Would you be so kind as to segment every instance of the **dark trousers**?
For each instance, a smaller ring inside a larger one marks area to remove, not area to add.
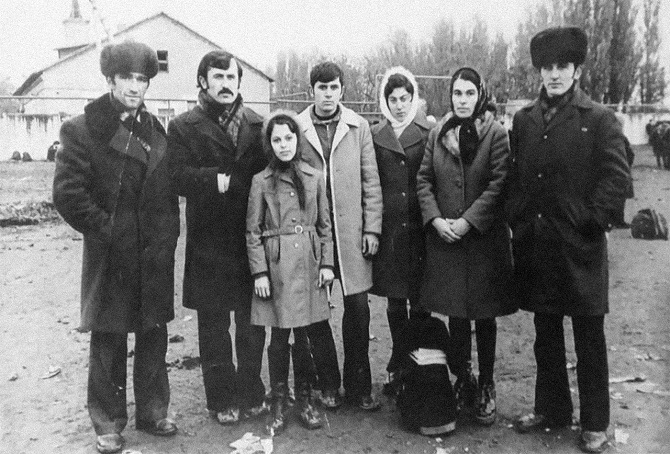
[[[403,328],[407,320],[411,317],[414,312],[414,308],[418,307],[418,302],[412,299],[408,300],[403,298],[389,298],[387,306],[387,318],[392,344],[391,356],[386,369],[389,372],[395,372],[399,367],[400,358],[396,348]],[[408,301],[410,308],[408,313],[407,307]]]
[[[198,311],[198,325],[199,347],[204,384],[208,410],[219,412],[229,407],[247,408],[260,405],[264,399],[265,388],[260,375],[265,341],[265,327],[250,325],[250,310],[234,310],[236,330],[235,335],[235,350],[237,361],[237,369],[233,363],[231,335],[229,331],[231,323],[231,312],[224,310],[209,311],[205,310]]]
[[[580,404],[580,422],[583,431],[605,431],[609,424],[610,412],[607,353],[604,331],[604,316],[572,316],[572,322],[577,363],[577,376]],[[537,374],[535,394],[535,413],[545,415],[558,422],[570,423],[573,409],[566,366],[563,315],[536,313],[534,319],[536,338],[534,348],[537,365]]]
[[[306,327],[294,328],[279,328],[273,327],[271,331],[271,340],[268,349],[268,356],[269,370],[271,389],[276,390],[279,388],[283,389],[288,384],[289,362],[292,356],[294,376],[294,386],[297,392],[310,390],[314,382],[314,374],[307,331]],[[292,329],[294,336],[294,342],[292,346],[289,342],[289,339]]]
[[[121,432],[126,426],[128,418],[126,404],[127,334],[121,333],[95,332],[91,332],[87,399],[88,409],[96,434],[101,435]],[[167,413],[170,397],[167,369],[165,359],[167,348],[167,327],[165,326],[135,334],[135,347],[133,373],[133,381],[136,411],[136,425],[154,422],[167,417]]]
[[[472,337],[470,320],[456,317],[449,317],[450,347],[448,362],[451,372],[458,377],[464,378],[468,374],[471,362]],[[475,320],[475,328],[478,357],[479,382],[485,384],[492,384],[495,359],[497,327],[495,318]]]
[[[323,391],[330,390],[334,390],[339,391],[341,384],[341,376],[338,361],[336,348],[329,321],[325,320],[310,325],[306,328],[308,336],[310,349],[317,376],[316,388]]]

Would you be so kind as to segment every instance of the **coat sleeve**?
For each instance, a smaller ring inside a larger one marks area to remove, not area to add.
[[[253,178],[249,196],[246,223],[246,238],[247,250],[251,274],[255,277],[261,274],[268,274],[269,270],[261,235],[265,219],[266,206],[263,191],[263,176],[260,174]]]
[[[509,168],[509,158],[510,150],[508,134],[501,125],[492,129],[492,135],[491,148],[489,156],[490,179],[486,187],[482,193],[464,213],[462,217],[465,219],[481,233],[485,232],[489,228],[496,218],[501,217],[505,183]]]
[[[170,175],[175,189],[180,196],[189,197],[195,197],[205,194],[218,194],[218,183],[217,179],[218,167],[200,167],[198,163],[199,159],[198,150],[193,147],[189,137],[194,135],[196,131],[190,131],[181,118],[176,118],[168,124],[168,163]]]
[[[417,176],[417,195],[421,209],[423,221],[424,225],[428,224],[435,218],[442,217],[435,195],[435,177],[433,161],[433,157],[434,147],[438,131],[434,128],[429,134],[421,164]]]
[[[367,121],[362,120],[360,128],[361,130],[361,171],[362,193],[363,223],[363,232],[381,235],[383,202],[382,201],[382,194],[375,152],[371,133]]]
[[[84,144],[76,127],[72,122],[65,122],[61,128],[60,137],[62,148],[56,155],[56,166],[53,184],[53,201],[57,210],[68,224],[81,233],[100,233],[109,240],[111,234],[111,215],[96,203],[93,193],[95,175],[91,165],[91,144]]]
[[[630,170],[625,151],[625,138],[620,124],[611,110],[605,109],[599,123],[596,135],[599,139],[596,146],[596,176],[598,180],[588,203],[592,209],[595,222],[605,229],[609,227],[612,217],[626,196],[626,190],[631,181]]]
[[[317,229],[320,241],[321,253],[321,258],[320,267],[334,267],[333,250],[332,231],[330,219],[330,212],[324,179],[322,174],[318,172],[317,177],[318,181],[317,186],[317,200],[318,204],[317,208],[318,212]]]

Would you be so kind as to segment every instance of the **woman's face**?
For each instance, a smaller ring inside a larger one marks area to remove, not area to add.
[[[272,148],[275,155],[280,161],[287,162],[292,160],[296,153],[297,145],[297,135],[290,130],[288,125],[284,124],[274,124],[270,138]]]
[[[476,87],[472,82],[462,79],[457,79],[453,85],[452,96],[452,100],[454,108],[454,113],[460,118],[468,118],[473,114],[478,98],[478,91]]]
[[[400,122],[404,121],[409,113],[413,97],[407,90],[405,87],[397,87],[389,95],[387,99],[387,103],[390,111],[393,118]]]

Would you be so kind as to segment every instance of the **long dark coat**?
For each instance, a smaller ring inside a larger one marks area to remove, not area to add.
[[[267,163],[261,140],[262,117],[249,108],[241,107],[243,119],[240,126],[237,147],[219,124],[211,119],[199,105],[192,110],[182,114],[170,122],[168,129],[168,150],[170,171],[178,194],[186,197],[186,211],[187,233],[183,293],[183,303],[185,307],[198,310],[234,310],[241,307],[249,307],[253,290],[245,240],[247,204],[253,175],[261,171]],[[218,192],[217,173],[226,173],[230,175],[230,186],[224,194]]]
[[[608,264],[605,232],[614,212],[623,202],[630,175],[621,127],[612,111],[592,101],[577,87],[570,103],[557,113],[548,126],[544,124],[539,100],[521,109],[514,118],[511,140],[514,159],[506,209],[513,234],[513,248],[515,263],[515,285],[522,308],[531,311],[569,315],[600,315],[608,312]]]
[[[302,327],[330,318],[330,310],[325,287],[318,287],[319,270],[323,267],[333,267],[333,247],[329,208],[323,174],[302,161],[299,167],[305,191],[305,207],[301,211],[296,189],[288,173],[281,173],[275,184],[271,168],[267,168],[255,176],[252,182],[247,218],[247,244],[251,271],[254,276],[267,272],[271,285],[271,299],[262,299],[254,294],[252,301],[251,324],[284,328]]]
[[[119,121],[119,117],[107,94],[86,106],[85,113],[67,121],[61,126],[60,140],[63,148],[57,153],[53,190],[53,201],[58,211],[71,226],[84,235],[81,293],[81,329],[86,330],[126,333],[163,325],[174,318],[174,253],[179,233],[179,215],[178,198],[171,188],[167,164],[165,132],[158,120],[145,111],[139,115],[147,117],[151,129],[148,156],[142,146]]]
[[[509,166],[509,149],[508,134],[504,128],[489,112],[478,129],[479,141],[476,154],[471,164],[466,164],[447,147],[447,135],[438,140],[438,133],[446,121],[446,117],[431,130],[422,163],[417,178],[417,191],[426,230],[426,263],[420,301],[426,309],[450,316],[471,319],[489,318],[514,312],[516,308],[510,296],[510,284],[512,273],[511,253],[508,229],[503,216],[503,204],[504,186]],[[473,227],[460,241],[450,244],[440,238],[430,222],[437,217],[456,219],[463,216]]]
[[[429,131],[432,126],[421,113],[417,113],[413,122],[408,125],[397,139],[390,123],[387,119],[371,127],[382,191],[383,206],[382,227],[379,250],[373,260],[373,287],[370,291],[376,295],[394,298],[411,299],[418,298],[421,282],[425,255],[424,234],[421,212],[416,192],[416,176],[422,160]]]

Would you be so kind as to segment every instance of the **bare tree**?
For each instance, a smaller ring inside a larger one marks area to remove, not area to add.
[[[665,70],[659,65],[658,53],[660,42],[658,23],[658,19],[660,7],[660,0],[643,0],[643,33],[642,31],[643,51],[642,64],[640,70],[640,95],[642,103],[654,103],[663,99],[667,82],[665,78]]]

